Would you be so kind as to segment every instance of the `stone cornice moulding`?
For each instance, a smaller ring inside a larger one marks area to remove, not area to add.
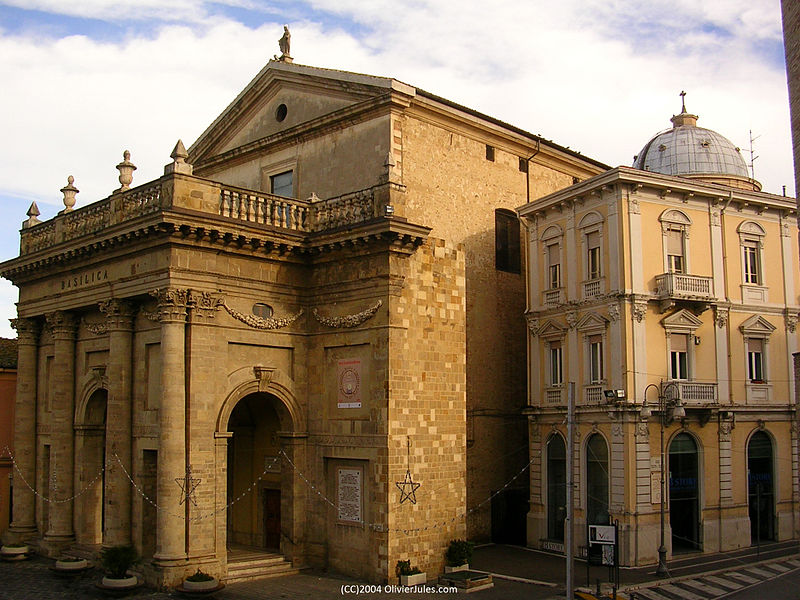
[[[326,317],[319,314],[317,308],[312,309],[312,313],[318,322],[332,328],[351,328],[359,326],[371,318],[384,303],[379,299],[374,305],[358,313],[336,317]]]

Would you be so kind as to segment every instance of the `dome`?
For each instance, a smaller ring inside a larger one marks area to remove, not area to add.
[[[695,178],[746,189],[760,188],[760,184],[750,179],[747,166],[737,147],[725,137],[714,131],[696,126],[698,116],[687,113],[684,104],[681,114],[671,117],[673,127],[656,135],[646,144],[635,158],[633,166],[639,169],[668,175]]]

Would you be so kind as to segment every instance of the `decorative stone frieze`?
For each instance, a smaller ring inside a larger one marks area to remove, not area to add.
[[[529,330],[534,337],[538,334],[539,326],[539,318],[531,316],[526,316],[527,325]]]
[[[221,298],[213,296],[210,292],[202,292],[194,290],[189,290],[187,302],[193,317],[213,318],[216,311],[223,301]]]
[[[636,426],[636,430],[635,434],[637,443],[646,442],[649,438],[649,427],[647,421],[639,421]]]
[[[320,323],[333,328],[352,328],[360,325],[372,317],[382,305],[382,300],[379,299],[374,305],[360,312],[355,314],[337,317],[325,317],[319,314],[315,307],[312,311],[313,315]]]
[[[798,320],[798,315],[794,313],[789,313],[787,312],[784,316],[786,329],[791,333],[795,333]]]
[[[280,329],[290,325],[304,314],[304,309],[300,309],[297,313],[288,317],[280,318],[265,318],[252,315],[248,315],[240,312],[230,307],[221,299],[218,304],[223,308],[234,318],[255,329],[268,330]]]
[[[570,311],[566,314],[565,318],[569,328],[572,329],[576,327],[578,319],[577,312],[575,311]]]
[[[731,442],[731,433],[733,428],[733,424],[732,420],[721,420],[719,424],[719,429],[718,433],[719,437],[719,441],[726,442]]]
[[[90,332],[96,335],[103,335],[107,334],[108,330],[108,322],[93,323],[88,321],[83,317],[81,320],[82,325]]]
[[[619,318],[620,314],[620,310],[618,305],[615,303],[608,306],[608,312],[609,318],[612,322],[616,322]]]

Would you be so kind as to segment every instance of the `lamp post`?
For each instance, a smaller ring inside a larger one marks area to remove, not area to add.
[[[665,385],[663,381],[659,385],[653,384],[647,385],[644,391],[644,400],[640,414],[645,421],[653,414],[647,403],[646,394],[651,387],[658,390],[658,406],[660,430],[660,542],[658,550],[658,565],[656,573],[659,577],[667,575],[665,536],[665,457],[664,434],[665,429],[668,424],[667,417],[667,405],[674,404],[669,422],[676,418],[685,418],[685,410],[680,403],[680,390],[676,382],[670,382]],[[671,385],[675,387],[677,392],[675,401],[667,398],[666,391]]]

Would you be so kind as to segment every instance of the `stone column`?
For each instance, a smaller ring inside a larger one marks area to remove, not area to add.
[[[31,319],[20,318],[12,320],[12,326],[16,329],[18,336],[18,359],[15,408],[14,455],[17,472],[13,473],[14,480],[13,493],[13,520],[8,531],[23,539],[36,531],[35,516],[35,499],[33,491],[20,479],[24,478],[31,486],[35,486],[36,426],[36,403],[39,323]]]
[[[48,554],[57,553],[65,545],[74,541],[73,515],[73,500],[63,501],[72,498],[74,491],[74,433],[73,429],[74,399],[75,342],[77,322],[73,314],[63,311],[57,311],[46,316],[48,325],[51,329],[54,345],[53,371],[51,375],[52,394],[51,417],[51,472],[47,478],[53,486],[50,491],[50,498],[58,501],[49,504],[49,527],[43,539]]]
[[[184,512],[181,489],[175,480],[186,473],[185,446],[185,333],[187,310],[187,290],[162,289],[152,293],[158,300],[159,317],[161,324],[161,397],[159,407],[159,445],[157,467],[157,502],[160,508],[157,518],[157,550],[154,556],[155,562],[163,567],[178,566],[186,559],[185,531],[187,522],[179,516]]]
[[[304,555],[303,541],[305,537],[306,501],[307,487],[296,470],[284,458],[282,462],[281,475],[281,529],[286,535],[282,535],[280,552],[295,564],[299,563]],[[306,461],[308,433],[304,432],[287,432],[279,431],[278,435],[280,440],[281,448],[298,470],[308,472]]]
[[[99,303],[100,311],[106,314],[109,340],[109,355],[107,368],[108,392],[106,422],[105,454],[107,458],[105,506],[105,530],[103,534],[103,544],[107,546],[131,544],[131,484],[117,460],[132,474],[132,353],[133,307],[130,302],[115,299]]]

